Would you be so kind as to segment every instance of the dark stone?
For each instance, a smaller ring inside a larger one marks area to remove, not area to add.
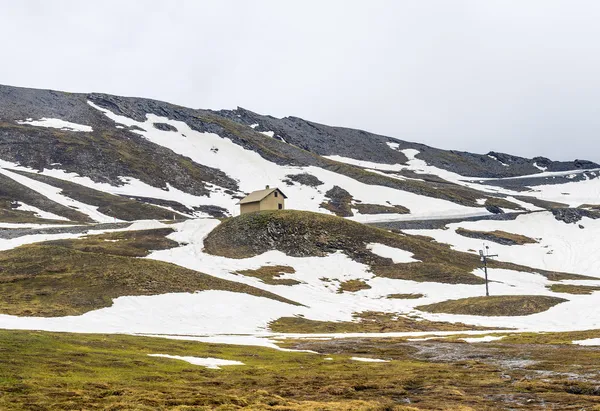
[[[350,207],[353,197],[349,192],[338,186],[334,186],[333,188],[327,191],[325,196],[330,200],[326,203],[321,204],[321,207],[328,210],[341,217],[349,217],[354,215]]]
[[[159,130],[164,131],[178,132],[177,128],[167,123],[153,123],[153,127]]]
[[[579,221],[584,217],[595,219],[600,218],[600,214],[595,212],[583,209],[567,208],[559,208],[551,210],[556,220],[564,222],[568,224],[575,223]]]
[[[288,185],[293,185],[295,182],[304,185],[312,187],[316,187],[325,184],[316,177],[310,174],[306,173],[302,173],[300,174],[291,175],[286,175],[287,179],[283,181]]]
[[[504,212],[500,207],[493,205],[488,205],[484,208],[486,208],[486,210],[494,214],[504,214]]]

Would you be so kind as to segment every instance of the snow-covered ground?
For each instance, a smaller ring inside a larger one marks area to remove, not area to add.
[[[498,230],[526,236],[538,241],[537,243],[514,246],[503,245],[491,242],[486,243],[492,252],[499,255],[499,260],[512,262],[536,268],[558,271],[569,272],[600,278],[600,244],[597,240],[600,233],[600,221],[584,217],[580,222],[569,224],[556,220],[550,211],[519,215],[515,220],[502,221],[486,220],[471,222],[461,222],[449,224],[447,229],[429,230],[405,230],[407,234],[423,235],[432,237],[438,242],[451,244],[454,249],[465,252],[483,249],[483,240],[465,237],[456,233],[456,229],[461,228],[478,231],[493,231]]]

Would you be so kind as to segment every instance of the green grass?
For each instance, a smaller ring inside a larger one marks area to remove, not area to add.
[[[573,341],[600,338],[600,330],[596,329],[596,330],[573,331],[565,332],[551,332],[529,333],[508,334],[502,339],[502,343],[521,344],[536,344],[559,345],[571,345]]]
[[[484,411],[502,409],[537,409],[594,410],[600,403],[594,389],[600,350],[570,345],[551,350],[547,345],[508,343],[478,344],[475,353],[473,345],[450,342],[407,343],[396,339],[348,339],[321,341],[302,340],[288,341],[287,345],[299,349],[310,349],[323,354],[288,352],[259,347],[211,344],[155,338],[115,335],[56,333],[0,330],[0,409],[7,410],[168,410],[234,410],[309,411],[390,411],[427,410]],[[153,357],[147,354],[166,354],[184,356],[209,357],[240,361],[246,365],[212,370],[177,360]],[[387,359],[389,363],[365,363],[349,360],[353,356]],[[523,367],[509,365],[525,360],[536,365]],[[429,348],[427,357],[417,347]],[[458,354],[444,357],[445,352]],[[571,375],[588,376],[574,379]]]
[[[565,293],[579,295],[589,295],[596,291],[600,291],[600,286],[587,286],[583,285],[561,284],[553,284],[546,287],[554,292],[561,293]]]
[[[295,273],[295,268],[287,266],[277,265],[275,266],[264,266],[254,270],[245,270],[237,271],[236,274],[258,278],[259,279],[266,284],[275,285],[285,285],[290,286],[302,283],[294,279],[280,278],[284,273]]]
[[[532,296],[503,296],[473,297],[447,301],[415,307],[424,312],[470,315],[481,316],[520,316],[529,315],[545,311],[558,304],[569,300],[550,296],[530,295]]]
[[[271,293],[246,285],[221,279],[165,262],[139,258],[145,256],[152,250],[170,248],[178,244],[165,237],[172,229],[160,229],[147,231],[115,233],[88,237],[76,240],[62,240],[23,246],[10,250],[0,252],[0,313],[27,316],[53,316],[76,315],[100,308],[111,306],[114,298],[125,296],[153,295],[176,292],[192,292],[206,290],[222,290],[250,294],[292,304],[296,303]]]

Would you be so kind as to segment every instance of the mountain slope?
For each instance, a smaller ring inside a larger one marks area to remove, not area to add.
[[[597,236],[600,232],[600,165],[585,161],[555,162],[541,158],[529,159],[497,153],[477,154],[443,150],[361,131],[323,125],[292,117],[278,119],[241,109],[215,111],[193,109],[153,100],[93,93],[77,94],[0,86],[0,291],[7,297],[1,312],[0,327],[50,330],[198,335],[249,334],[311,329],[370,331],[377,329],[406,330],[475,330],[510,327],[529,331],[595,328],[600,319],[593,309],[596,290],[600,287]],[[516,300],[528,307],[528,297],[561,304],[542,304],[535,314],[513,317],[458,314],[446,301],[475,302],[485,291],[479,251],[487,246],[500,257],[489,263],[490,288],[500,308]],[[239,198],[266,185],[277,186],[287,195],[286,210],[239,216]],[[131,244],[138,235],[146,239],[156,237],[142,253]],[[427,313],[418,307],[443,307]],[[572,312],[590,312],[573,320]],[[360,223],[375,223],[380,229]],[[90,232],[100,237],[83,237]]]

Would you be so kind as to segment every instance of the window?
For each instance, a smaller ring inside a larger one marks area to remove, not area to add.
[[[274,193],[275,198],[276,197],[278,197],[278,193],[276,190]]]
[[[278,209],[281,210],[283,209],[283,205],[282,204],[278,204]]]

